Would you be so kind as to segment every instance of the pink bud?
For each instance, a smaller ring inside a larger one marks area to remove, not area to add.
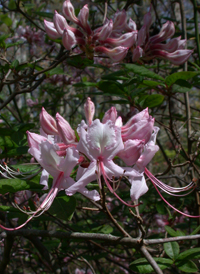
[[[164,41],[170,38],[174,35],[175,31],[174,23],[170,21],[167,21],[162,27],[158,35],[153,36],[149,39],[151,43],[159,43]]]
[[[77,42],[76,39],[75,35],[74,34],[71,30],[65,29],[64,30],[62,37],[62,42],[64,46],[67,50],[71,50],[71,48],[75,46]]]
[[[137,45],[139,46],[143,46],[145,42],[147,34],[147,28],[145,24],[138,32],[138,38]]]
[[[80,26],[90,35],[92,32],[90,27],[88,23],[89,11],[87,3],[80,11],[78,17],[79,21],[81,24]]]
[[[56,39],[60,37],[61,36],[57,31],[55,27],[53,22],[51,22],[44,20],[44,22],[45,30],[48,36],[52,39]]]
[[[111,45],[116,47],[119,46],[127,47],[129,48],[133,46],[137,39],[137,31],[133,31],[133,32],[126,33],[121,36],[120,37],[116,39],[112,38],[108,38],[104,41],[103,42]]]
[[[137,30],[137,26],[135,22],[134,22],[130,17],[129,22],[126,26],[125,30],[129,32],[136,31]]]
[[[98,36],[98,39],[103,41],[107,39],[110,35],[112,31],[113,27],[113,21],[111,20],[107,20],[103,27],[102,28]]]
[[[143,118],[138,121],[138,118],[142,116],[141,115],[140,113],[135,117],[136,116],[134,116],[132,121],[127,123],[124,127],[121,128],[122,136],[123,141],[127,141],[128,139],[132,139],[132,140],[136,139],[145,140],[145,142],[146,144],[149,140],[152,134],[154,124],[154,120],[156,120],[150,116],[147,119],[144,115]],[[146,115],[145,111],[141,114]],[[128,123],[129,125],[129,126],[127,125]]]
[[[88,125],[92,125],[90,124],[92,123],[95,111],[95,107],[93,102],[91,101],[90,97],[88,97],[86,103],[84,105],[85,114]]]
[[[58,132],[63,142],[67,145],[75,142],[76,139],[74,130],[73,130],[68,122],[58,113],[56,115],[56,120],[57,124]]]
[[[154,44],[150,45],[149,49],[150,48],[152,50],[157,50],[155,49],[162,50],[172,53],[171,52],[177,51],[176,50],[178,49],[180,40],[181,37],[176,37],[178,38],[171,39],[167,44],[157,43],[159,44]]]
[[[55,11],[54,18],[53,18],[55,29],[56,27],[57,32],[61,35],[62,35],[65,28],[68,28],[68,25],[66,19],[61,15]]]
[[[45,137],[38,134],[32,133],[28,131],[26,132],[27,134],[27,138],[29,147],[32,148],[30,147],[34,148],[39,149],[39,144],[40,146],[41,142],[47,141],[47,137],[46,139]]]
[[[114,49],[109,49],[105,47],[101,46],[97,46],[96,48],[95,46],[95,51],[97,52],[101,52],[105,54],[111,59],[116,62],[122,61],[125,57],[128,51],[128,48],[126,47],[121,47],[121,46],[113,48]]]
[[[151,11],[147,12],[144,16],[143,22],[144,24],[147,28],[149,31],[150,25],[151,27],[152,21],[151,12],[149,12]]]
[[[104,124],[109,120],[110,120],[115,124],[117,116],[117,111],[115,107],[111,107],[105,114],[102,120],[103,125]]]
[[[149,118],[148,108],[147,108],[142,111],[138,113],[129,119],[130,120],[126,123],[127,124],[123,126],[121,130],[123,131],[121,132],[124,132],[128,130],[131,126],[139,121],[144,120],[148,120]]]
[[[193,50],[188,50],[184,49],[182,50],[178,50],[172,53],[169,53],[165,51],[154,50],[153,53],[154,56],[169,60],[172,64],[176,65],[180,65],[187,61],[193,52]]]
[[[63,13],[64,15],[67,19],[68,20],[73,22],[77,24],[79,24],[80,23],[78,18],[75,15],[74,8],[70,1],[71,0],[66,0],[63,4]]]
[[[55,119],[49,114],[47,112],[44,108],[43,106],[42,109],[42,110],[40,114],[40,124],[44,132],[48,135],[58,135],[58,133]]]
[[[124,10],[120,11],[117,11],[114,16],[113,28],[114,30],[118,29],[119,30],[123,30],[123,29],[127,22],[127,18],[126,11]]]
[[[124,150],[120,151],[118,154],[119,157],[124,161],[126,165],[130,166],[134,165],[139,158],[143,150],[145,143],[145,141],[143,140],[127,140],[124,144]]]
[[[133,51],[132,60],[132,62],[136,62],[137,61],[142,57],[143,57],[144,53],[143,49],[141,47],[137,46]]]
[[[179,50],[184,49],[185,49],[187,40],[185,39],[181,40],[180,40],[178,44],[178,48]]]

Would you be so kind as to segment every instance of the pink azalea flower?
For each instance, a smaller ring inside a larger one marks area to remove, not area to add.
[[[107,186],[112,193],[122,201],[112,188],[110,184],[112,181],[112,177],[121,177],[124,173],[128,176],[135,176],[139,174],[133,170],[130,172],[117,165],[113,161],[113,159],[124,147],[121,136],[121,129],[117,127],[109,120],[104,124],[103,124],[97,119],[92,122],[91,126],[87,127],[87,132],[83,126],[81,126],[80,131],[80,138],[79,142],[77,146],[77,150],[82,154],[87,157],[90,161],[88,168],[84,170],[82,168],[78,172],[79,178],[77,182],[66,190],[67,195],[72,195],[77,192],[80,188],[85,186],[89,183],[93,181],[97,180],[100,188],[102,188],[101,181],[101,174],[105,181]]]

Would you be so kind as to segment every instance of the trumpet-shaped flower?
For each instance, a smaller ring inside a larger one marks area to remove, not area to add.
[[[82,126],[80,129],[80,140],[77,147],[80,153],[87,157],[91,161],[88,167],[84,172],[82,168],[78,173],[82,175],[82,176],[79,175],[78,181],[66,190],[67,195],[72,195],[77,192],[81,188],[85,186],[89,183],[97,179],[100,188],[102,188],[101,181],[101,174],[104,179],[109,190],[113,193],[122,201],[119,197],[114,191],[110,184],[112,181],[112,177],[121,177],[124,173],[128,176],[135,176],[139,174],[133,170],[132,171],[124,169],[113,162],[113,159],[124,147],[121,136],[121,132],[120,128],[115,126],[110,120],[103,124],[97,119],[92,122],[92,124],[86,129]]]

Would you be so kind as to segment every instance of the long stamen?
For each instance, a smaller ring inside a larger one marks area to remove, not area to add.
[[[166,204],[179,213],[187,217],[194,218],[200,218],[200,215],[196,216],[190,215],[183,212],[179,210],[170,204],[162,195],[158,189],[155,183],[152,179],[152,178],[147,175],[148,171],[146,174],[146,170],[145,168],[145,173],[149,178],[153,184],[155,188],[159,195]]]
[[[102,174],[107,186],[111,193],[112,193],[124,204],[129,207],[132,207],[133,208],[138,206],[142,204],[143,203],[140,203],[136,205],[131,205],[127,203],[118,196],[111,186],[108,180],[107,179],[108,176],[106,174],[104,168],[103,162],[100,162],[100,168],[102,172]]]
[[[191,193],[195,188],[196,187],[194,182],[192,182],[188,185],[184,187],[178,188],[172,187],[165,184],[160,181],[149,172],[150,171],[145,168],[145,173],[149,178],[151,181],[164,191],[169,194],[176,196],[186,196],[186,195]],[[176,193],[188,191],[188,190],[192,190],[187,193],[182,195],[176,195],[172,193]]]
[[[60,181],[65,173],[61,172],[60,173],[55,183],[52,187],[51,189],[40,206],[39,206],[35,212],[31,212],[32,216],[25,222],[21,225],[17,227],[13,228],[8,228],[0,224],[0,227],[5,230],[10,231],[17,230],[23,227],[31,220],[35,217],[39,217],[42,214],[47,210],[48,210],[56,196],[58,192],[59,188]]]

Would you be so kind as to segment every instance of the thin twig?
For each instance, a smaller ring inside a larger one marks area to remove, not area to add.
[[[154,270],[157,274],[163,274],[162,270],[161,270],[156,262],[147,250],[145,246],[141,246],[140,250],[141,252],[147,260],[151,265]]]

